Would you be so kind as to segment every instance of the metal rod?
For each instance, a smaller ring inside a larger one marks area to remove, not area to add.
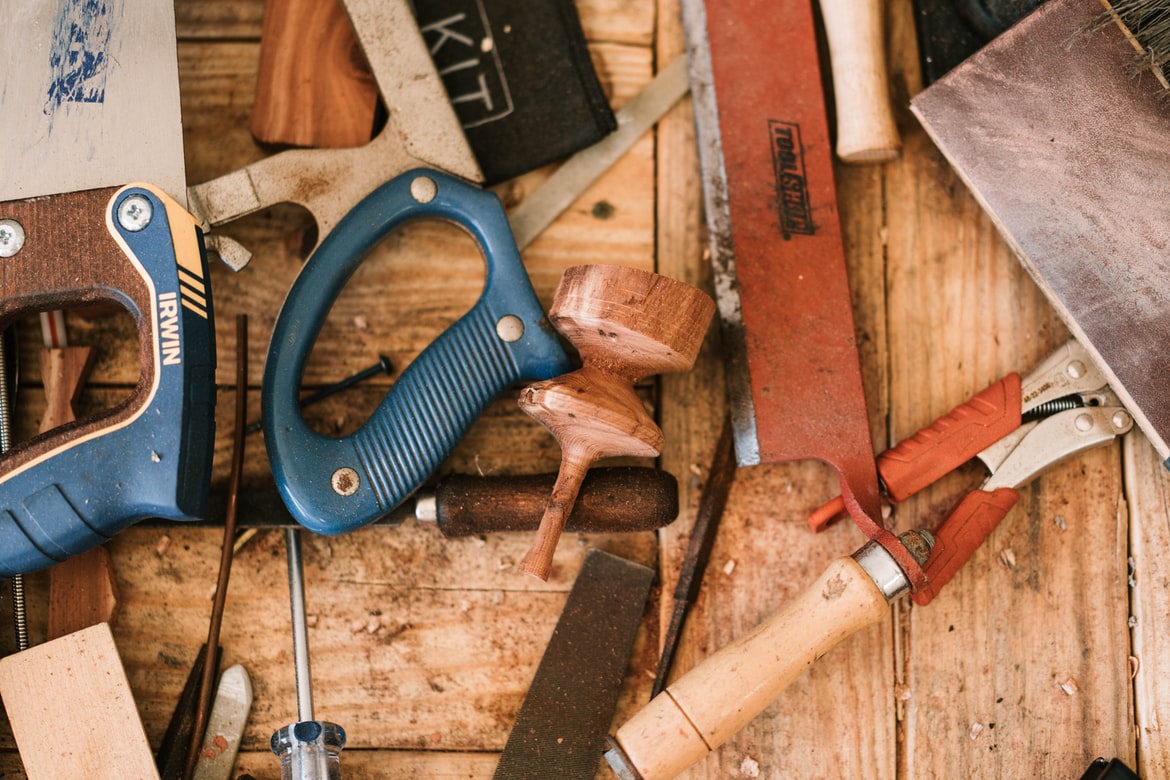
[[[228,502],[226,512],[219,570],[209,625],[204,666],[183,777],[189,779],[193,777],[207,726],[218,669],[219,640],[234,551],[234,543],[237,515],[237,505],[243,468],[246,437],[244,431],[246,419],[248,362],[247,357],[247,315],[237,315],[236,402],[233,435],[233,452]]]
[[[285,533],[288,567],[289,586],[298,709],[298,718],[301,722],[314,720],[312,699],[303,574],[299,531],[295,528],[288,528]]]

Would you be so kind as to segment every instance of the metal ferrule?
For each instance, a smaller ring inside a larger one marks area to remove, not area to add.
[[[888,550],[879,543],[871,540],[851,556],[870,577],[888,602],[910,590],[911,583],[905,573]],[[933,537],[926,531],[909,531],[899,536],[899,541],[904,544],[919,563],[924,564],[934,543]]]
[[[613,737],[607,737],[608,750],[603,755],[610,767],[620,780],[643,780],[625,752]]]

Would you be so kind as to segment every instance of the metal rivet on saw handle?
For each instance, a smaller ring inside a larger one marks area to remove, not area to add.
[[[524,334],[524,324],[522,320],[515,315],[509,314],[500,318],[496,324],[496,331],[499,338],[503,341],[509,343],[513,343],[519,340]]]
[[[341,496],[351,496],[356,493],[360,485],[360,480],[358,474],[353,468],[347,467],[342,467],[335,470],[331,477],[331,486],[336,493]]]
[[[0,258],[10,258],[20,252],[24,245],[26,238],[24,230],[20,223],[12,219],[1,219],[0,224]]]
[[[146,228],[150,223],[153,217],[153,206],[149,199],[142,195],[135,194],[128,197],[122,201],[118,208],[118,216],[119,224],[126,230],[132,232],[138,232]]]
[[[411,196],[419,203],[429,203],[437,196],[437,185],[433,179],[425,176],[418,176],[411,181],[410,188]]]

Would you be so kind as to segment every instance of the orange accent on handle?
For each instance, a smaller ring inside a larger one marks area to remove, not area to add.
[[[975,491],[967,495],[934,534],[936,543],[924,569],[928,578],[925,586],[914,591],[912,597],[915,603],[921,606],[928,604],[971,556],[997,526],[1019,499],[1019,493],[1011,488],[1001,488],[992,492],[984,491]]]
[[[808,525],[813,532],[818,533],[824,530],[841,518],[847,513],[843,497],[837,496],[824,504],[813,512],[808,519]]]
[[[1018,374],[1012,372],[951,412],[879,456],[878,466],[887,494],[893,502],[902,501],[961,465],[1020,426],[1022,405],[1021,382]]]

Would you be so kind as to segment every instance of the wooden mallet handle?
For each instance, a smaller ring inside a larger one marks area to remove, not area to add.
[[[836,152],[840,160],[851,163],[869,163],[884,162],[896,158],[900,152],[901,142],[892,112],[885,56],[883,16],[885,5],[881,0],[819,0],[829,47],[836,108],[837,134]]]

